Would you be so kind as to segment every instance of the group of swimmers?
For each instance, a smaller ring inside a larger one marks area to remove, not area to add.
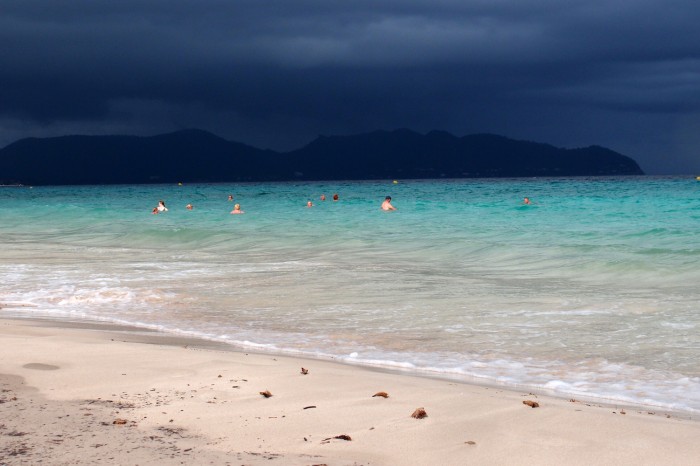
[[[333,201],[337,201],[339,200],[339,196],[337,193],[332,196]],[[309,200],[306,205],[308,207],[312,207],[314,206],[313,202]],[[321,201],[325,201],[327,199],[326,198],[325,194],[321,194],[320,199]]]
[[[391,202],[392,200],[391,196],[386,196],[380,207],[384,211],[393,211],[397,210],[395,206],[393,206]],[[164,201],[160,200],[157,206],[152,209],[152,214],[157,214],[168,211]],[[236,203],[230,214],[243,214],[240,204]],[[523,204],[530,206],[531,202],[528,197],[524,197]],[[185,206],[187,210],[193,210],[193,205],[189,203]],[[339,199],[338,193],[332,196],[333,201],[338,201]],[[309,200],[306,205],[309,208],[314,206],[313,202]],[[321,202],[326,200],[325,194],[321,194],[320,198]],[[228,195],[228,201],[233,202],[233,195]]]
[[[159,200],[157,206],[153,208],[152,213],[153,215],[169,211],[163,200]],[[391,196],[387,196],[381,205],[381,209],[385,211],[392,211],[397,209],[391,204]],[[243,214],[240,204],[236,203],[230,214]],[[189,203],[185,206],[187,210],[194,210],[193,204]],[[339,201],[339,196],[337,193],[332,196],[333,201]],[[321,194],[320,198],[321,202],[326,200],[325,194]],[[228,195],[228,201],[233,203],[233,195]],[[313,202],[309,200],[306,206],[309,207],[313,207]]]
[[[163,200],[159,200],[157,206],[153,208],[152,213],[153,215],[168,211],[168,209],[165,205],[165,203]],[[189,203],[185,206],[187,210],[193,210],[193,205]]]

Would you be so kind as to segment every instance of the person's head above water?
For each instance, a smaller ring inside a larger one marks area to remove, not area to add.
[[[392,200],[391,196],[386,196],[384,201],[382,202],[381,209],[385,211],[389,211],[396,210],[396,208],[391,204],[391,200]]]

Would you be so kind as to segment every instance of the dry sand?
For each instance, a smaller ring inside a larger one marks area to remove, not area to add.
[[[474,385],[369,370],[326,361],[227,351],[214,345],[114,327],[60,324],[28,320],[0,320],[0,465],[31,464],[108,464],[357,465],[696,465],[700,456],[700,423],[672,414],[560,399]],[[428,416],[419,420],[410,415],[422,407]],[[535,401],[540,407],[530,408],[524,401]],[[373,395],[383,390],[389,398]],[[273,395],[267,398],[260,394],[265,390]]]

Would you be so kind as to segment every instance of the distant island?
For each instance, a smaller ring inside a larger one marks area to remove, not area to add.
[[[229,141],[203,130],[191,129],[149,137],[125,136],[67,136],[47,138],[26,138],[13,143],[0,150],[0,184],[49,185],[84,184],[117,184],[199,182],[294,181],[511,177],[597,176],[644,175],[643,171],[632,158],[599,146],[564,150],[547,144],[515,140],[496,135],[480,134],[458,137],[443,131],[433,131],[424,135],[410,130],[379,131],[349,136],[321,136],[302,148],[288,152],[262,150],[239,142]]]

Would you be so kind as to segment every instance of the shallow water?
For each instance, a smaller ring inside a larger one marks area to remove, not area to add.
[[[329,356],[345,361],[548,391],[564,396],[586,396],[692,412],[700,411],[700,268],[700,183],[691,178],[632,177],[591,179],[454,180],[358,182],[0,188],[0,310],[4,315],[107,320],[224,341],[240,347]],[[377,208],[388,193],[399,211],[386,213]],[[229,216],[231,193],[246,213]],[[165,199],[169,212],[150,215],[158,199]],[[522,205],[524,195],[533,199],[533,205]],[[340,201],[329,200],[337,191]]]

